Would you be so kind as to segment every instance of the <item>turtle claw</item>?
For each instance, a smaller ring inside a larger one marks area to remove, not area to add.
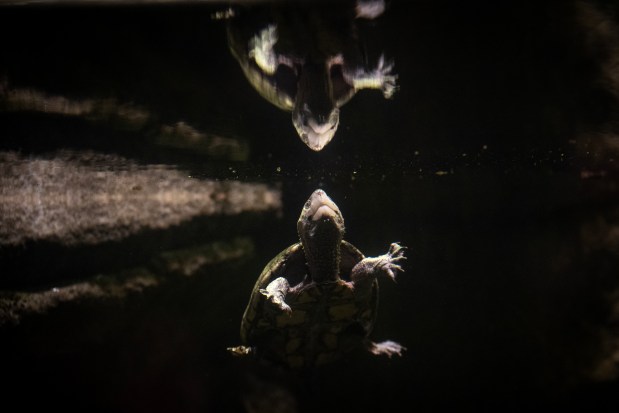
[[[407,248],[402,246],[397,243],[391,243],[388,253],[380,257],[382,258],[380,267],[391,280],[395,281],[397,271],[398,272],[405,272],[399,262],[407,259],[404,254],[404,250]]]
[[[405,347],[396,342],[389,340],[379,343],[369,342],[368,349],[372,354],[377,355],[385,355],[390,358],[395,355],[402,356],[402,351],[408,350]]]
[[[378,65],[373,74],[377,79],[380,79],[380,89],[382,90],[384,97],[388,99],[391,98],[396,91],[398,87],[396,82],[398,77],[396,74],[391,74],[395,64],[391,61],[385,61],[385,57],[382,53],[379,59]]]
[[[380,275],[384,275],[394,281],[396,277],[397,272],[404,272],[400,262],[406,259],[404,252],[406,248],[396,243],[392,243],[387,253],[376,257],[366,257],[354,267],[351,273],[351,279],[356,286],[361,286],[364,282],[363,280],[373,280]]]
[[[391,98],[398,89],[397,83],[398,75],[392,73],[394,66],[393,62],[387,61],[383,54],[379,58],[376,68],[368,70],[364,68],[353,69],[344,71],[344,77],[348,83],[352,85],[356,90],[367,89],[380,89],[385,98]]]

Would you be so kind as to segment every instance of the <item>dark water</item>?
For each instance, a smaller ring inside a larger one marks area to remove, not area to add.
[[[617,411],[619,348],[619,133],[617,129],[619,30],[615,7],[594,3],[392,2],[377,20],[352,20],[350,3],[324,4],[321,16],[337,16],[337,36],[317,23],[285,26],[296,12],[306,16],[311,12],[299,5],[285,10],[258,5],[252,12],[236,6],[233,20],[212,18],[228,6],[22,7],[0,9],[0,165],[2,169],[0,271],[3,399],[27,407],[124,411],[440,411],[458,407],[503,411],[542,407],[554,411]],[[383,279],[374,340],[395,339],[409,349],[402,358],[349,357],[335,366],[295,375],[229,357],[225,347],[241,344],[237,330],[254,282],[267,261],[296,240],[295,224],[303,204],[315,188],[323,188],[339,206],[346,220],[347,238],[368,256],[383,254],[394,240],[409,248],[405,271],[394,284]],[[391,100],[375,90],[361,90],[340,108],[339,126],[331,142],[320,152],[311,151],[298,137],[288,112],[278,109],[250,86],[228,45],[227,26],[239,24],[246,33],[266,22],[279,21],[281,34],[301,32],[287,47],[293,50],[322,35],[329,45],[362,51],[360,61],[373,66],[381,54],[393,62],[399,88]]]

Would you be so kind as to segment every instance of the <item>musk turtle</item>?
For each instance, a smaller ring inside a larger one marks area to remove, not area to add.
[[[250,84],[267,100],[281,109],[292,112],[292,122],[301,140],[312,150],[319,151],[332,140],[339,124],[339,110],[361,89],[377,89],[382,91],[385,98],[390,98],[396,90],[397,75],[393,73],[393,64],[381,54],[376,63],[374,56],[368,57],[367,45],[359,34],[358,19],[371,20],[381,15],[385,7],[384,0],[357,0],[354,10],[345,3],[330,2],[318,7],[314,5],[287,7],[271,7],[267,10],[252,8],[229,20],[227,35],[230,49]]]
[[[285,249],[268,263],[256,282],[242,320],[241,329],[242,346],[229,348],[234,354],[241,355],[253,354],[276,363],[294,368],[306,368],[335,361],[344,354],[357,348],[364,348],[376,355],[400,355],[405,348],[392,340],[374,344],[368,337],[375,323],[378,303],[378,277],[383,276],[393,280],[398,271],[403,271],[399,263],[405,259],[404,248],[397,243],[392,243],[387,253],[376,257],[365,257],[356,247],[344,240],[344,221],[338,206],[321,190],[316,190],[304,205],[297,226],[300,242]]]

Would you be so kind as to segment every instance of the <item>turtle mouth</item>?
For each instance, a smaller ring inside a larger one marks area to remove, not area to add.
[[[326,218],[334,219],[337,215],[336,211],[329,206],[327,205],[321,205],[311,217],[312,220],[315,221],[322,219],[323,217]]]
[[[312,195],[308,201],[306,216],[310,218],[313,221],[317,221],[323,219],[328,219],[335,220],[340,214],[339,209],[335,203],[329,198],[325,192],[321,190],[317,190]]]
[[[344,220],[338,207],[327,195],[324,191],[319,189],[312,194],[305,204],[297,225],[300,238],[310,237],[308,239],[320,238],[324,240],[332,238],[335,239],[340,239],[344,232]]]

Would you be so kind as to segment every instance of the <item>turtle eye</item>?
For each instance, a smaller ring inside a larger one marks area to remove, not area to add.
[[[304,207],[304,209],[309,209],[311,205],[311,200],[308,199],[305,204]]]

